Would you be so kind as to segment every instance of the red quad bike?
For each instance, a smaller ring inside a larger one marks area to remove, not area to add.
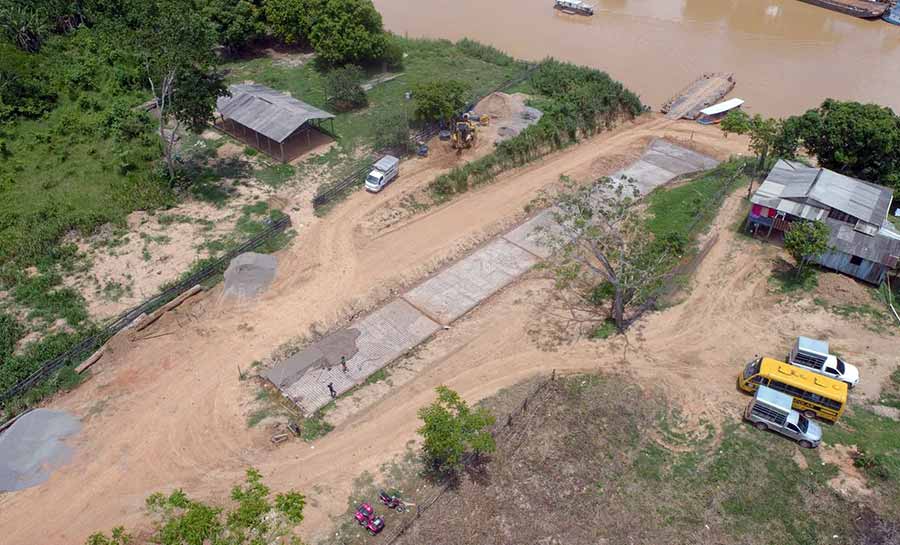
[[[357,508],[356,512],[354,513],[354,517],[359,524],[365,526],[372,520],[375,515],[373,507],[368,503],[361,503]]]
[[[379,493],[379,498],[382,503],[389,508],[394,509],[401,513],[407,511],[408,509],[406,505],[400,498],[400,497],[386,492],[382,490]]]
[[[376,516],[367,522],[369,523],[365,525],[370,534],[374,536],[379,533],[383,530],[385,526],[385,522],[382,516]]]

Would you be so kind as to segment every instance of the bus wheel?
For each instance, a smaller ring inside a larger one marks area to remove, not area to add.
[[[763,431],[767,430],[768,426],[763,422],[756,422],[754,425],[756,429]]]
[[[809,449],[812,448],[812,444],[808,441],[804,440],[800,440],[802,441],[799,441],[799,445],[803,448]]]
[[[816,415],[816,413],[812,410],[806,409],[808,410],[804,410],[802,414],[808,419],[814,419]]]

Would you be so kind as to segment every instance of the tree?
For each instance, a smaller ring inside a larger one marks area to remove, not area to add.
[[[160,493],[152,494],[146,501],[148,512],[154,517],[155,528],[150,542],[162,545],[252,545],[301,544],[299,538],[293,534],[293,528],[302,522],[306,497],[295,491],[275,495],[274,504],[270,499],[270,489],[262,483],[260,472],[252,468],[247,470],[245,486],[237,485],[232,489],[231,498],[237,505],[231,510],[227,511],[221,507],[212,506],[190,498],[180,489],[166,495]],[[86,545],[128,545],[133,541],[123,528],[117,527],[108,539],[102,532],[88,538]]]
[[[376,128],[374,147],[379,150],[400,150],[404,151],[408,150],[410,145],[409,124],[405,111],[389,110],[383,110],[375,115],[373,123]]]
[[[800,276],[805,265],[811,260],[829,251],[829,245],[830,231],[827,225],[821,221],[804,221],[793,222],[791,228],[784,234],[784,247],[796,261],[796,275]]]
[[[423,451],[430,464],[439,471],[452,471],[459,467],[462,462],[464,453],[469,450],[477,456],[494,451],[496,447],[493,437],[488,429],[496,420],[486,408],[471,409],[458,393],[444,386],[440,386],[436,388],[437,398],[431,405],[421,408],[418,414],[424,425],[417,431],[423,438]]]
[[[308,39],[312,26],[314,17],[323,0],[266,0],[264,6],[265,18],[274,36],[286,44],[296,44]]]
[[[467,95],[469,88],[468,84],[455,80],[434,80],[417,85],[413,90],[413,95],[415,103],[415,116],[419,119],[426,121],[449,121],[465,107]]]
[[[734,110],[727,114],[719,127],[726,133],[749,134],[750,140],[750,148],[760,159],[756,170],[763,171],[770,155],[775,149],[777,143],[782,143],[782,120],[771,118],[764,118],[758,114],[751,117],[741,110]],[[786,149],[778,150],[788,155],[793,155],[793,151]]]
[[[159,130],[170,180],[174,181],[176,176],[174,151],[178,132],[182,124],[194,132],[200,133],[212,119],[217,97],[228,95],[223,76],[218,70],[218,62],[214,50],[214,35],[208,21],[194,11],[192,0],[149,0],[143,6],[143,23],[136,33],[136,51],[156,101],[159,117]],[[173,121],[174,125],[167,134],[166,128]]]
[[[900,117],[889,108],[876,105],[837,101],[828,99],[818,108],[810,110],[801,116],[786,120],[795,130],[804,147],[817,158],[820,165],[847,175],[892,187],[896,193],[900,195]]]
[[[330,71],[327,75],[325,85],[326,93],[329,104],[337,111],[344,112],[367,106],[368,102],[367,96],[360,85],[366,75],[360,67],[352,65],[348,65]]]
[[[314,21],[308,35],[309,43],[316,52],[318,59],[328,65],[338,65],[377,60],[383,55],[385,39],[381,15],[375,8],[371,0],[320,0],[315,8]]]
[[[563,176],[563,188],[553,216],[556,224],[553,229],[546,229],[539,235],[554,251],[550,266],[556,278],[556,287],[564,295],[563,299],[573,321],[593,326],[608,320],[613,321],[618,331],[623,332],[638,315],[639,311],[629,317],[626,311],[629,306],[646,303],[654,290],[660,286],[673,260],[684,248],[683,240],[665,239],[655,240],[646,228],[637,208],[639,192],[630,180],[612,180],[604,177],[593,184],[580,186]],[[611,300],[609,307],[605,307],[607,298]]]
[[[202,11],[203,15],[212,23],[218,43],[224,47],[229,54],[234,54],[265,33],[265,28],[262,22],[261,10],[256,2],[245,0],[204,0]]]

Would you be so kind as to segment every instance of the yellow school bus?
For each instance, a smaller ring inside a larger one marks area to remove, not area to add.
[[[793,397],[793,408],[809,418],[816,417],[835,423],[844,410],[847,400],[847,385],[840,381],[816,374],[771,358],[760,358],[749,362],[738,378],[739,388],[752,394],[760,384],[787,394]]]

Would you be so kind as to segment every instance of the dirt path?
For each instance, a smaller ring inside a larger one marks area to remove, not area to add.
[[[563,173],[578,178],[608,174],[635,159],[651,138],[665,136],[722,158],[745,150],[746,142],[735,138],[723,139],[717,129],[650,116],[504,176],[496,182],[370,237],[360,227],[365,218],[393,197],[419,189],[449,165],[409,162],[398,182],[377,196],[356,192],[324,218],[298,227],[299,234],[292,247],[279,255],[279,274],[273,287],[259,301],[237,304],[221,300],[216,289],[200,302],[163,318],[151,331],[168,334],[128,345],[116,345],[88,383],[52,404],[84,419],[84,429],[74,441],[77,453],[72,463],[56,472],[45,485],[0,497],[0,527],[4,528],[4,544],[80,544],[89,533],[119,524],[143,527],[143,499],[152,492],[180,487],[202,498],[225,501],[230,487],[250,464],[260,468],[276,489],[298,487],[314,496],[305,525],[308,534],[328,530],[328,516],[342,511],[352,478],[363,470],[373,470],[414,436],[415,410],[430,399],[432,387],[444,381],[474,400],[533,373],[553,367],[594,367],[598,345],[570,349],[589,356],[546,353],[524,341],[528,312],[488,314],[491,327],[480,331],[465,345],[466,360],[453,355],[465,330],[453,327],[432,350],[451,345],[446,357],[429,360],[429,368],[385,402],[380,402],[314,445],[291,443],[276,449],[268,444],[266,431],[246,428],[246,414],[255,388],[239,380],[237,369],[269,355],[276,346],[318,324],[333,325],[378,302],[400,286],[417,279],[523,216],[524,207]],[[702,312],[692,320],[699,325]]]

